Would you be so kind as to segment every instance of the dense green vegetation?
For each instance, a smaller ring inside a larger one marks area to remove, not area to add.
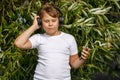
[[[119,75],[112,67],[110,67],[111,63],[114,59],[115,55],[120,55],[120,51],[119,53],[120,48],[119,44],[120,36],[120,1],[118,0],[99,0],[101,1],[93,0],[57,0],[55,3],[55,0],[49,0],[50,3],[53,3],[57,5],[61,10],[65,19],[64,21],[64,25],[60,28],[61,30],[71,34],[74,35],[78,43],[79,55],[81,54],[81,50],[83,45],[89,46],[91,49],[89,58],[85,64],[85,65],[76,70],[74,69],[71,70],[72,77],[73,79],[71,80],[90,80],[91,74],[99,72],[106,73],[110,75],[116,76],[120,76]],[[0,80],[32,80],[34,72],[35,67],[37,62],[37,51],[35,50],[25,50],[19,49],[14,45],[14,41],[17,36],[22,32],[28,28],[32,23],[33,17],[33,15],[37,13],[38,10],[41,6],[46,0],[8,0],[1,0],[0,3],[0,13],[1,11],[0,18],[0,46],[1,50],[0,57]],[[34,33],[42,32],[39,30]],[[120,64],[120,60],[116,60],[119,62]]]

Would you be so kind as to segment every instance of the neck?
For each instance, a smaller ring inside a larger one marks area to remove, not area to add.
[[[56,36],[62,34],[60,33],[62,32],[58,31],[52,34],[46,33],[47,35],[52,36]]]

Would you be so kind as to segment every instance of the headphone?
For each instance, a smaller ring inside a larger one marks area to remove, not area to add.
[[[64,22],[64,19],[63,14],[59,8],[53,5],[54,8],[58,11],[59,11],[60,15],[59,19],[59,23],[60,27]],[[39,18],[37,18],[38,24],[40,27],[42,24],[42,20]]]

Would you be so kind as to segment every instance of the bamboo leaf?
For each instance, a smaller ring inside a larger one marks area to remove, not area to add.
[[[70,11],[74,9],[76,7],[77,3],[76,2],[74,3],[69,7],[68,6],[68,11]]]
[[[80,23],[84,21],[85,19],[86,18],[82,18],[76,21],[79,23]]]
[[[101,37],[102,35],[102,34],[100,30],[96,29],[94,29]]]
[[[97,24],[91,24],[90,25],[89,23],[84,25],[88,26],[95,26]]]
[[[92,17],[87,19],[83,22],[86,23],[94,19],[94,17]]]
[[[113,0],[113,1],[117,6],[120,10],[120,7],[119,0]]]

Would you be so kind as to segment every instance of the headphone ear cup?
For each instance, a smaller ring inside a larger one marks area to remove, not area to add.
[[[40,18],[37,18],[38,25],[41,26],[42,24],[42,22]]]
[[[61,26],[64,22],[64,17],[62,15],[59,19],[59,25]]]

